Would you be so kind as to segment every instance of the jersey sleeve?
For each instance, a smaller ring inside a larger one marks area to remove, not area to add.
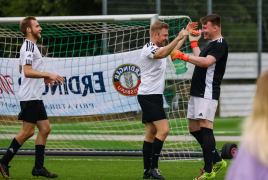
[[[154,55],[156,51],[160,49],[160,48],[154,45],[148,45],[145,50],[144,53],[146,57],[150,57],[148,58],[154,59]]]
[[[22,52],[21,56],[21,60],[20,65],[24,66],[25,65],[32,65],[33,59],[33,52],[29,51],[25,51],[23,52]]]
[[[216,58],[216,62],[217,62],[224,56],[226,49],[224,45],[225,44],[219,43],[218,43],[214,45],[211,50],[208,54],[209,55],[210,55]]]

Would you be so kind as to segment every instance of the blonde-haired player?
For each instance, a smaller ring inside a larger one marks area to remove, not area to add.
[[[143,48],[139,60],[139,64],[141,71],[141,83],[139,87],[138,94],[138,100],[141,107],[143,113],[142,117],[142,121],[145,125],[146,131],[143,147],[144,172],[143,179],[151,179],[149,178],[157,179],[165,179],[161,174],[158,168],[158,159],[162,149],[163,143],[167,136],[169,132],[169,127],[168,123],[163,107],[163,95],[165,84],[165,80],[166,58],[174,49],[179,49],[184,41],[180,41],[186,38],[188,34],[188,30],[181,30],[179,34],[171,43],[166,46],[165,45],[168,39],[168,34],[169,26],[167,23],[156,21],[150,28],[150,41]],[[191,29],[196,27],[196,23],[192,23],[187,26],[187,29]]]

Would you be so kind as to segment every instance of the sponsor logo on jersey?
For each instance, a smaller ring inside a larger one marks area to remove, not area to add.
[[[116,90],[121,94],[127,96],[133,96],[137,95],[138,91],[138,88],[141,82],[141,74],[140,69],[137,65],[133,64],[124,64],[116,68],[113,74],[113,83]]]
[[[31,54],[30,53],[27,57],[31,58]]]

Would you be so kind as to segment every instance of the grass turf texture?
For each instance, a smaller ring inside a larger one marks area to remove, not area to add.
[[[141,123],[141,120],[128,120],[130,121],[122,120],[118,120],[116,121],[98,121],[88,122],[66,123],[51,123],[52,130],[50,134],[81,134],[110,135],[143,135],[145,132],[145,125]],[[225,135],[230,136],[234,135],[237,136],[241,134],[240,124],[244,118],[242,117],[231,117],[227,118],[215,118],[214,123],[214,135]],[[174,119],[169,121],[170,131],[169,135],[182,135],[189,134],[188,129],[188,119]],[[23,125],[20,124],[16,125],[1,125],[0,129],[0,133],[3,134],[9,133],[10,134],[16,134],[20,132]],[[36,133],[39,131],[36,127]]]
[[[118,121],[114,122],[112,121],[69,123],[51,123],[52,130],[50,135],[70,134],[83,135],[91,135],[89,134],[98,135],[141,135],[145,133],[145,129],[144,125],[139,121],[132,120],[130,121]],[[124,141],[112,140],[114,141],[102,139],[104,140],[93,139],[83,140],[63,140],[51,139],[47,141],[47,148],[79,148],[114,149],[141,149],[142,141]],[[214,135],[218,136],[221,135],[228,136],[241,134],[240,125],[244,117],[232,117],[230,118],[215,118],[214,125]],[[183,135],[181,134],[189,135],[187,122],[189,121],[185,119],[180,122],[182,122],[182,126],[175,126],[175,121],[179,121],[181,120],[176,120],[170,121],[170,135]],[[1,125],[0,130],[1,135],[9,134],[17,134],[21,130],[22,126],[21,124],[17,125]],[[0,141],[0,148],[8,148],[12,140],[11,138],[9,139],[2,138]],[[28,140],[23,146],[22,148],[34,148],[35,140]],[[178,142],[174,142],[175,145],[172,145],[167,148],[176,148],[174,147],[185,149],[182,144]],[[190,149],[199,149],[200,147],[195,140],[191,144]],[[217,142],[218,147],[220,148],[222,142]],[[36,133],[38,132],[36,127]]]
[[[45,167],[50,171],[59,175],[57,179],[72,180],[91,179],[98,180],[111,180],[134,179],[142,179],[143,167],[142,158],[105,158],[71,157],[45,157]],[[192,180],[200,174],[200,170],[199,169],[203,168],[204,164],[203,162],[183,161],[159,161],[159,168],[162,172],[162,174],[165,178],[170,180],[174,179],[179,180]],[[15,156],[15,158],[11,161],[9,165],[11,165],[10,171],[10,175],[13,180],[18,179],[22,180],[31,179],[47,179],[43,177],[34,177],[30,174],[34,165],[34,156]],[[225,176],[227,168],[223,170],[217,174],[215,180],[223,180]],[[230,164],[230,160],[226,160],[228,164]]]
[[[141,150],[143,142],[144,141],[136,141],[131,144],[126,142],[118,141],[98,141],[78,140],[74,141],[70,140],[62,141],[60,142],[56,140],[48,140],[47,143],[46,147],[55,148],[76,148],[80,146],[83,147],[86,145],[90,144],[90,148],[95,149],[136,149]],[[35,140],[28,140],[28,145],[26,142],[21,148],[21,149],[26,148],[34,148],[35,146]],[[13,140],[0,140],[0,147],[5,147],[9,146],[12,141]],[[226,142],[222,141],[215,142],[220,150],[224,144],[227,143],[233,143],[230,141]],[[171,146],[168,148],[179,148],[177,145],[175,146]],[[200,149],[200,145],[196,144],[197,149]],[[239,142],[232,142],[237,144]]]

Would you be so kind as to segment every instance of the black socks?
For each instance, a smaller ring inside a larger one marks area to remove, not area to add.
[[[45,151],[45,146],[43,145],[35,145],[35,151],[36,149],[35,154],[35,168],[39,170],[39,169],[43,168],[44,163]]]
[[[152,160],[151,169],[158,168],[158,161],[160,153],[162,149],[163,143],[163,141],[162,141],[157,138],[155,138],[153,143],[152,150]]]
[[[190,132],[196,139],[201,146],[202,146],[203,142],[203,138],[201,132],[201,130],[198,131]],[[213,160],[213,164],[217,164],[215,163],[220,162],[222,161],[222,159],[219,155],[215,147],[216,152],[215,150],[215,152]]]
[[[14,157],[21,146],[15,138],[14,138],[10,146],[4,155],[1,160],[1,164],[3,164],[8,165],[8,164],[13,158]]]
[[[205,162],[204,170],[209,173],[212,171],[212,164],[215,152],[216,152],[215,147],[215,140],[213,132],[213,130],[208,128],[201,127],[201,132],[203,139],[202,149],[203,149],[204,162]]]
[[[151,159],[152,149],[153,143],[148,142],[144,141],[143,146],[143,154],[144,170],[144,174],[148,174],[149,169],[150,171],[151,165]]]

